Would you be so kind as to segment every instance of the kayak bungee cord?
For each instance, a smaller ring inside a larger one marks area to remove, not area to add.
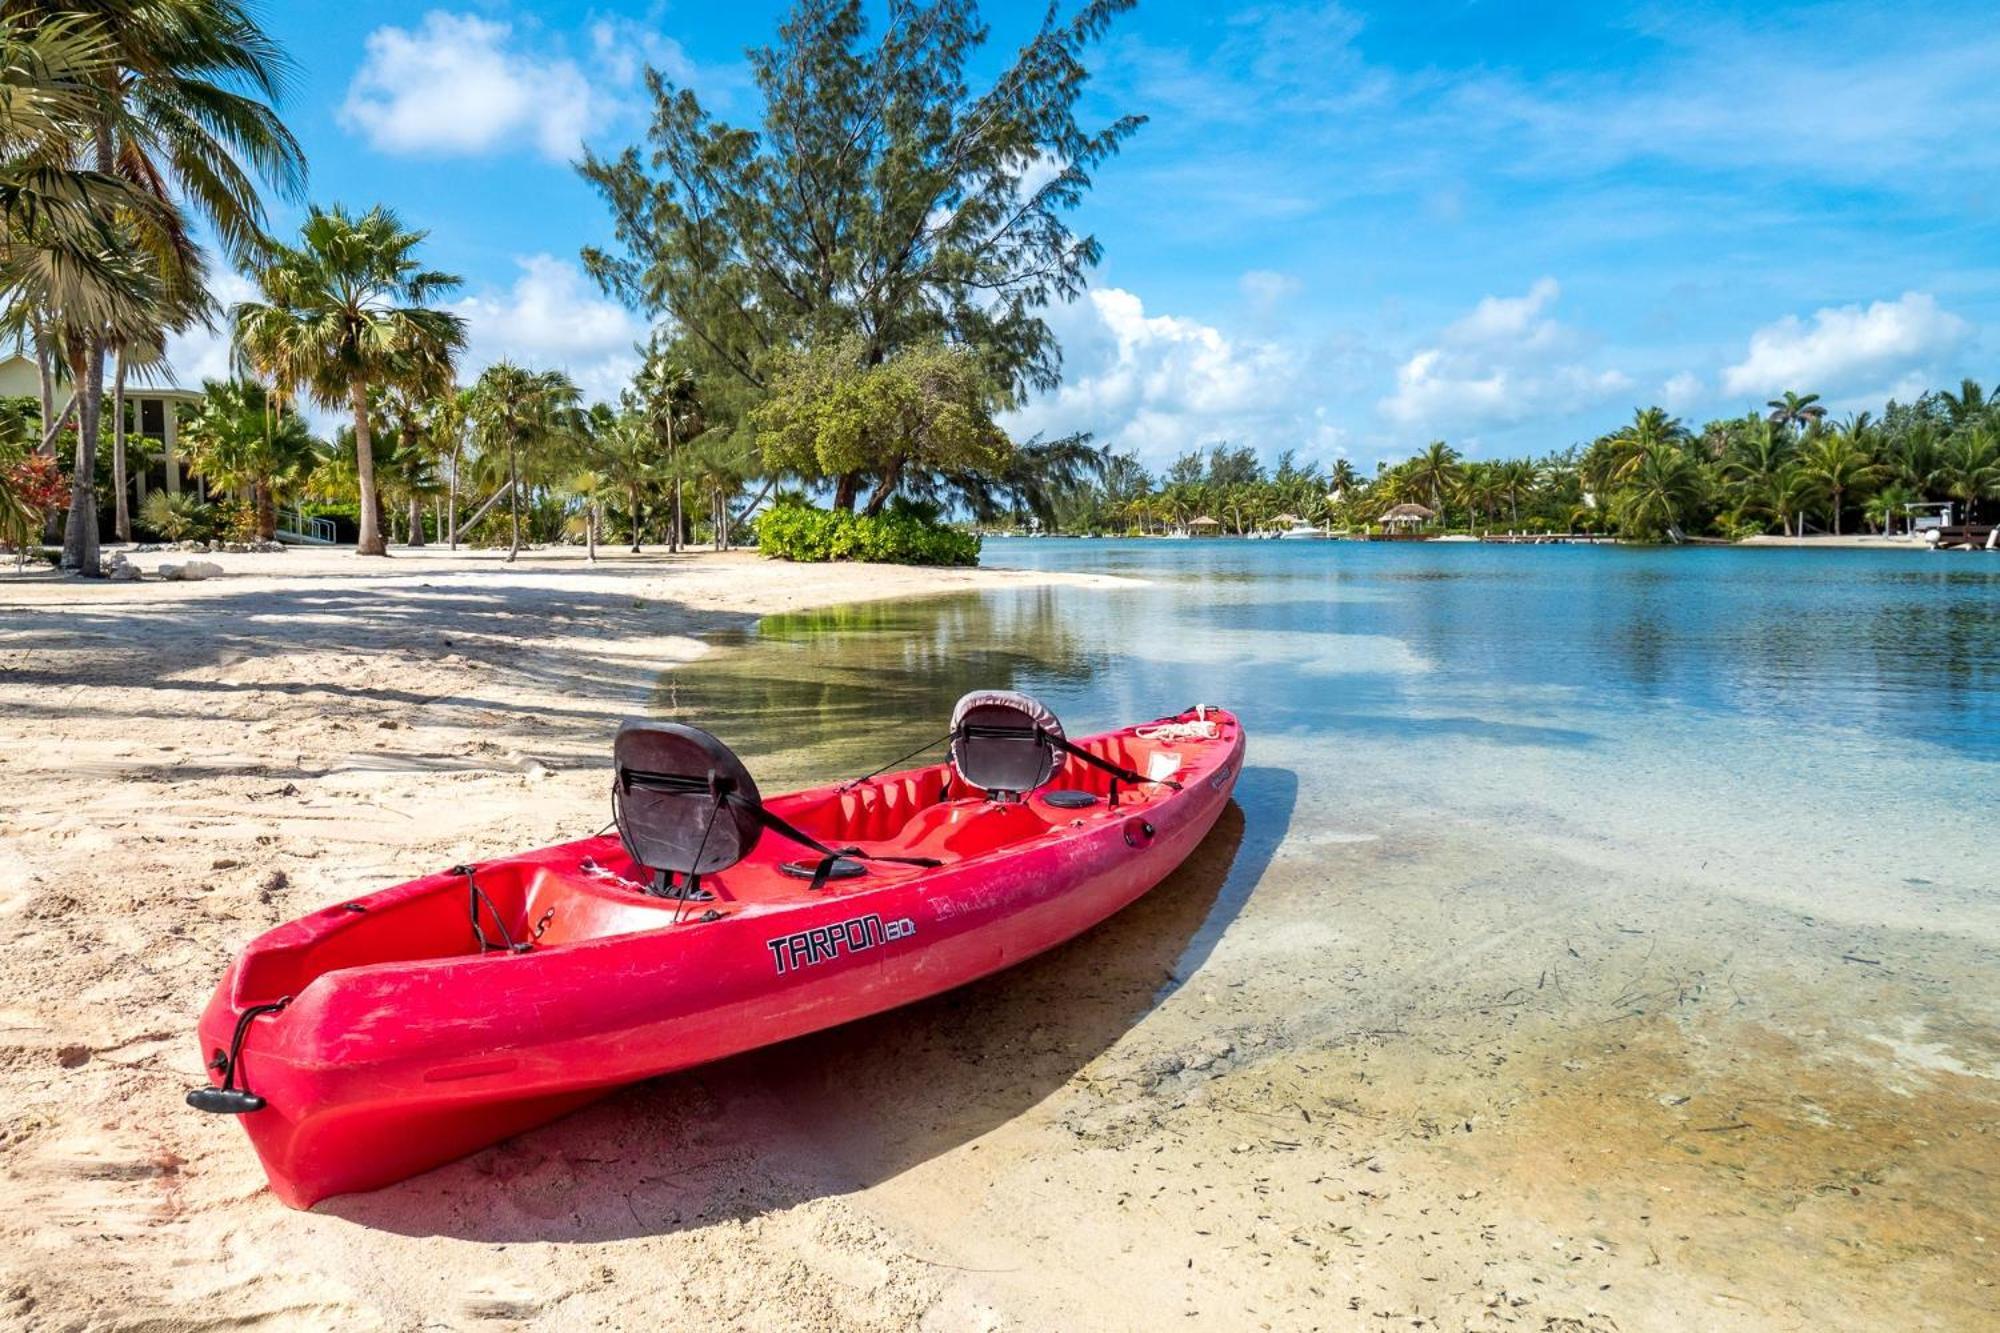
[[[956,732],[950,732],[882,765],[875,770],[839,784],[837,789],[844,793],[885,772],[907,760],[954,739]]]
[[[471,928],[481,953],[503,950],[513,954],[525,954],[533,947],[529,941],[515,942],[507,928],[504,918],[489,896],[477,886],[475,879],[475,867],[469,863],[452,867],[450,873],[461,876],[465,879],[469,893],[469,908]],[[479,920],[479,905],[484,900],[503,942],[495,945],[486,935]]]

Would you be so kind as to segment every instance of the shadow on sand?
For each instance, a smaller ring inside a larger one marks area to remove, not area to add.
[[[912,1006],[695,1070],[636,1085],[548,1126],[382,1191],[327,1200],[318,1210],[370,1227],[407,1235],[446,1235],[486,1242],[615,1240],[746,1218],[887,1180],[1005,1124],[1057,1091],[1203,965],[1258,883],[1289,827],[1297,797],[1297,777],[1288,770],[1249,767],[1210,836],[1180,868],[1133,906],[1073,941],[987,979]]]

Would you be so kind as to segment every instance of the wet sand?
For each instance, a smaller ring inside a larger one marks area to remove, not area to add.
[[[605,822],[603,758],[611,723],[646,700],[658,670],[766,611],[1029,577],[790,567],[706,556],[603,567],[400,559],[386,573],[293,552],[199,586],[0,583],[0,908],[9,924],[0,1077],[0,1324],[30,1328],[1038,1328],[1635,1329],[1991,1326],[2000,1148],[1995,926],[1982,903],[1922,897],[1810,907],[1773,892],[1733,892],[1672,863],[1646,869],[1564,831],[1410,806],[1286,735],[1255,736],[1237,802],[1197,858],[1132,910],[1049,955],[933,1002],[619,1094],[560,1122],[403,1185],[293,1214],[270,1199],[240,1133],[179,1104],[199,1075],[191,1022],[233,948],[279,920],[423,868],[573,836]],[[805,745],[769,761],[778,781],[826,762]]]

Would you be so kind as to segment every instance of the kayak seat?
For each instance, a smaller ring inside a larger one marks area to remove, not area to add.
[[[949,762],[966,785],[996,796],[1019,798],[1047,784],[1064,766],[1064,728],[1054,714],[1037,699],[1013,690],[977,690],[960,697],[951,716]]]

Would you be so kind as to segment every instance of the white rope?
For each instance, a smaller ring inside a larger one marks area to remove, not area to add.
[[[1144,740],[1177,741],[1215,739],[1219,736],[1219,726],[1207,718],[1208,705],[1197,705],[1194,710],[1197,714],[1197,720],[1192,722],[1162,722],[1136,727],[1134,733],[1137,738]]]

